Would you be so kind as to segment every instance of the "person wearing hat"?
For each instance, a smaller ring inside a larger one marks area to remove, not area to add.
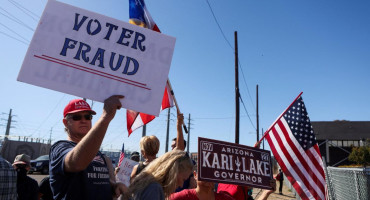
[[[63,122],[67,136],[67,140],[59,141],[52,145],[50,152],[50,183],[54,199],[111,199],[118,196],[123,193],[126,188],[123,183],[116,183],[112,174],[114,174],[113,168],[110,160],[99,151],[101,145],[107,130],[109,124],[116,114],[116,110],[122,107],[120,100],[124,97],[120,95],[114,95],[105,100],[102,114],[93,127],[91,121],[96,112],[92,110],[87,102],[81,99],[72,100],[65,108],[63,114]]]
[[[37,200],[38,198],[38,184],[36,180],[28,176],[27,177],[28,170],[29,171],[31,166],[30,163],[30,156],[29,156],[25,154],[21,154],[16,156],[14,161],[13,164],[12,164],[17,173],[17,188],[18,200]]]
[[[135,161],[138,162],[140,161],[140,156],[139,152],[137,152],[135,151],[131,153],[130,159]]]

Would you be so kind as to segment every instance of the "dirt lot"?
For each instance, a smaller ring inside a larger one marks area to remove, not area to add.
[[[283,195],[280,195],[278,190],[279,184],[279,182],[277,182],[277,190],[268,197],[268,200],[295,200],[296,198],[294,194],[290,189],[289,187],[284,184],[283,189]],[[254,189],[253,192],[253,196],[254,198],[258,195],[261,190],[259,189]]]
[[[41,182],[41,180],[47,176],[49,175],[43,175],[40,173],[36,172],[32,174],[29,174],[27,175],[33,178],[39,183]]]

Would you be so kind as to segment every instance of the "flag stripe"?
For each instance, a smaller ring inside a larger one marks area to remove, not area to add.
[[[307,187],[310,185],[309,182],[306,177],[303,173],[307,174],[306,170],[303,171],[301,163],[297,158],[293,151],[291,150],[289,145],[288,144],[284,144],[280,137],[282,136],[282,131],[279,126],[279,123],[277,123],[272,130],[274,134],[274,137],[279,146],[280,150],[280,152],[285,158],[284,162],[289,163],[289,165],[285,164],[291,167],[287,167],[287,171],[295,172],[291,174],[296,174],[294,176],[297,181],[300,182],[302,189],[305,193],[309,192],[312,195],[316,195],[316,194],[312,189],[308,189],[311,187]],[[283,138],[285,142],[290,139],[289,137],[287,138]],[[298,181],[298,177],[299,179],[301,181]],[[294,156],[294,158],[291,157]]]
[[[324,166],[321,155],[319,148],[319,147],[320,146],[316,145],[315,144],[314,149],[310,149],[311,153],[314,155],[315,159],[314,161],[316,162],[315,165],[317,166],[321,166],[318,171],[319,171],[319,172],[323,178],[323,182],[326,183],[325,178]]]
[[[289,137],[289,139],[291,139],[286,141],[290,144],[287,146],[291,147],[293,152],[297,155],[298,159],[303,165],[306,170],[306,173],[310,172],[312,169],[315,175],[316,176],[308,176],[312,178],[314,182],[318,182],[320,183],[320,187],[324,188],[325,182],[324,175],[320,173],[322,166],[318,163],[316,159],[317,158],[315,155],[315,159],[312,159],[311,152],[310,150],[312,149],[311,147],[309,151],[304,151],[298,143],[293,135],[293,134],[289,128],[287,130],[285,127],[289,127],[285,119],[286,118],[282,118],[280,123],[279,125],[284,128],[284,132],[285,137]],[[318,145],[313,146],[314,147]]]
[[[308,197],[305,191],[302,189],[300,181],[299,180],[301,179],[292,178],[294,177],[293,172],[295,175],[295,172],[293,171],[288,170],[288,169],[284,161],[284,154],[281,153],[279,145],[277,145],[277,142],[273,134],[271,129],[269,133],[266,137],[267,140],[270,146],[272,152],[286,176],[291,183],[294,188],[295,188],[296,192],[300,195],[302,199],[307,199]],[[309,192],[308,195],[310,195]],[[289,167],[289,162],[288,165]]]
[[[318,188],[316,182],[318,182],[317,178],[315,178],[311,176],[306,176],[312,169],[309,168],[305,160],[301,155],[297,149],[297,146],[293,144],[294,136],[293,138],[288,134],[286,129],[282,122],[286,119],[282,118],[281,119],[275,126],[274,129],[276,132],[274,135],[280,146],[283,154],[287,156],[286,157],[289,163],[293,163],[295,164],[291,164],[291,170],[294,170],[303,182],[303,183],[313,196],[321,196],[324,194],[318,194],[315,188]],[[283,136],[284,138],[284,142],[283,142],[280,137]],[[313,180],[313,178],[315,179],[317,180]]]
[[[290,149],[290,146],[286,144],[283,144],[283,142],[280,137],[282,133],[282,132],[278,124],[276,124],[273,130],[275,139],[279,145],[282,154],[285,155],[286,160],[290,163],[294,163],[294,160],[297,161],[298,159],[294,153],[292,153],[291,149],[287,150],[288,146]],[[301,169],[303,168],[300,161],[299,162],[295,162],[297,164],[295,165],[290,165],[290,167],[288,167],[288,171],[294,171],[297,176],[299,176],[300,180],[302,180],[302,186],[303,184],[305,188],[303,188],[304,190],[307,189],[311,194],[316,195],[316,193],[311,189],[309,189],[309,182],[304,174],[304,173],[308,174],[307,173],[305,169]],[[287,140],[290,140],[290,138],[284,138],[285,142]]]
[[[313,165],[317,170],[315,174],[320,180],[323,186],[326,184],[325,179],[325,175],[323,170],[323,166],[321,158],[320,153],[316,152],[314,148],[310,148],[309,151],[306,151],[307,157],[307,159],[310,159],[313,163]]]

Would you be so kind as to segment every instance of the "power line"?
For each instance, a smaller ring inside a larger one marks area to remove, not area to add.
[[[0,9],[4,11],[5,12],[7,13],[5,14],[1,12],[0,13],[2,15],[15,22],[25,27],[34,32],[34,29],[32,28],[22,21],[14,16],[10,13],[8,12],[4,9],[0,7]]]
[[[210,4],[208,0],[206,0],[207,3],[209,7],[214,19],[217,24],[219,29],[223,36],[225,40],[229,45],[234,52],[234,50],[232,46],[228,40],[227,39],[219,23],[218,22]],[[246,82],[243,70],[241,66],[240,60],[238,60],[239,68],[241,69],[242,73],[243,80],[247,88],[247,91],[251,101],[252,105],[255,107],[249,91],[248,84]],[[245,109],[247,113],[247,114],[249,118],[249,114],[246,109]]]
[[[255,130],[257,130],[250,117],[248,113],[244,103],[240,95],[239,94],[240,98],[240,99],[246,112],[248,117],[250,121],[250,122]]]
[[[205,118],[207,117],[200,118],[196,118],[196,117],[191,119],[191,121],[198,120],[214,120],[212,119],[217,120],[231,119],[235,119],[235,116],[230,116],[232,117],[211,117]],[[245,117],[245,115],[241,115],[241,117]]]
[[[24,7],[20,4],[13,0],[7,0],[15,6],[25,14],[27,15],[35,21],[37,22],[40,17],[40,16],[37,15],[28,9]],[[32,16],[34,16],[38,19],[36,19]],[[28,12],[25,12],[26,11]]]
[[[19,22],[17,23],[23,23],[21,21],[10,13],[0,6],[0,10],[1,10],[9,15],[7,17],[12,20],[15,21]],[[11,17],[13,18],[10,18]]]
[[[229,41],[227,39],[223,31],[222,30],[220,25],[217,20],[210,4],[208,1],[209,0],[206,0],[207,3],[209,7],[215,21],[218,26],[218,27],[222,34],[225,40],[228,44],[233,51],[233,48]]]
[[[49,118],[60,104],[62,100],[63,100],[66,95],[67,94],[64,94],[52,110],[49,114],[38,127],[33,134],[30,135],[32,135],[37,132],[40,128]]]
[[[209,118],[192,118],[194,121],[194,119],[201,120],[216,119],[221,119],[219,120],[228,119],[233,119],[236,117],[211,117]]]
[[[247,92],[252,104],[255,109],[256,112],[256,107],[253,102],[252,97],[251,97],[248,85],[246,82],[245,76],[241,65],[240,60],[238,60],[239,65],[239,69],[240,67],[242,74],[244,84],[245,83],[247,90]]]
[[[1,34],[5,34],[4,35],[9,37],[22,43],[26,45],[29,45],[29,43],[27,43],[16,38],[1,31],[0,32]]]
[[[18,36],[24,40],[26,40],[24,41],[29,43],[31,42],[16,32],[11,29],[5,25],[1,23],[0,24],[1,25],[10,31]]]

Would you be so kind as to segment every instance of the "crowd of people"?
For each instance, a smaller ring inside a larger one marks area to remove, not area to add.
[[[16,156],[14,161],[12,165],[6,160],[0,156],[0,200],[46,200],[53,199],[51,189],[48,181],[48,177],[46,177],[41,181],[39,186],[36,180],[27,175],[31,167],[31,157],[25,154],[21,154]]]
[[[182,113],[177,113],[177,137],[172,140],[172,150],[157,158],[160,142],[156,136],[144,136],[140,141],[140,148],[143,158],[141,162],[139,152],[133,152],[130,158],[140,163],[133,168],[129,187],[116,180],[116,174],[119,168],[115,169],[110,159],[99,151],[101,145],[110,122],[115,117],[116,111],[122,107],[121,102],[123,96],[115,95],[105,100],[102,114],[93,126],[91,121],[96,112],[92,110],[89,104],[81,99],[72,100],[65,108],[63,114],[63,122],[67,136],[67,140],[62,140],[53,144],[50,151],[50,175],[41,182],[39,187],[36,181],[26,175],[30,165],[30,157],[24,154],[16,157],[13,167],[0,157],[0,167],[2,171],[9,179],[1,177],[0,183],[8,182],[8,186],[0,188],[1,192],[7,191],[8,196],[4,197],[0,195],[0,199],[101,199],[124,199],[139,200],[143,199],[158,200],[170,199],[175,200],[188,199],[192,200],[203,199],[250,199],[252,195],[248,195],[249,187],[218,183],[216,190],[215,183],[197,180],[197,174],[193,167],[195,163],[184,150],[186,145],[182,131],[183,117]],[[273,190],[265,190],[258,200],[266,199],[276,189],[276,182],[272,178],[271,183]],[[10,181],[10,176],[17,177],[17,181]]]

